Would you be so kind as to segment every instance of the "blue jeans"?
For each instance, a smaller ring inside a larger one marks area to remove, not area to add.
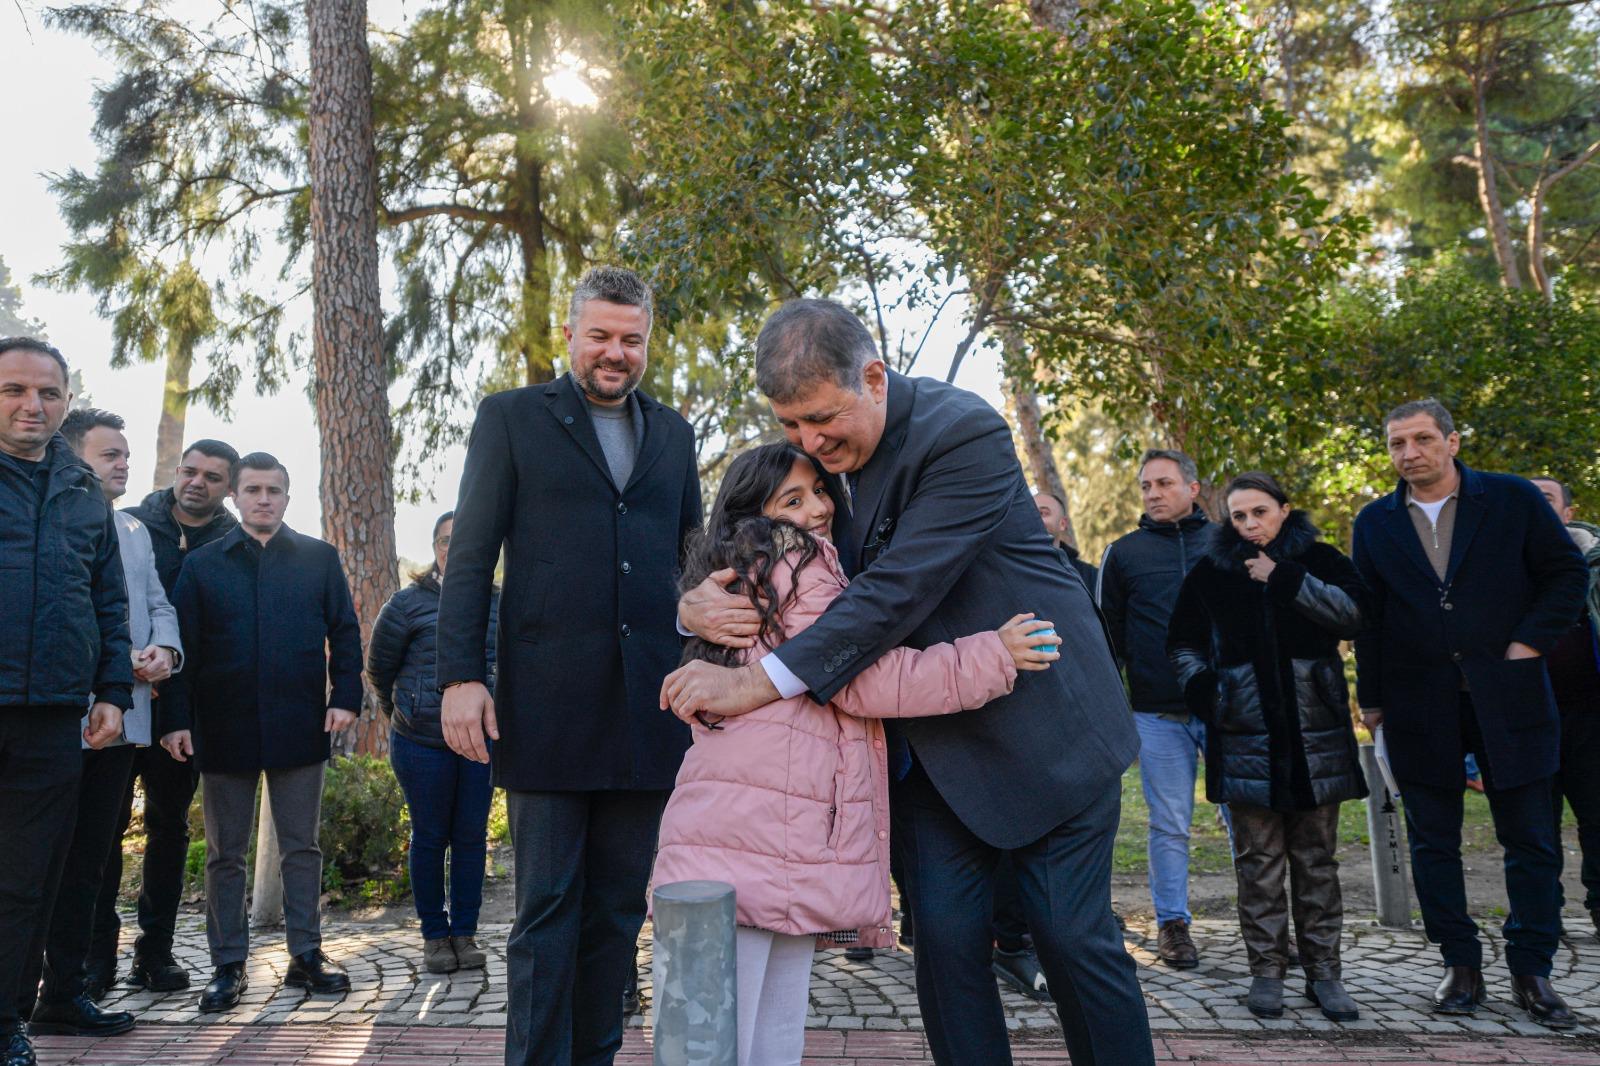
[[[487,850],[487,823],[493,791],[489,766],[468,760],[447,749],[424,746],[396,732],[390,732],[390,760],[407,802],[411,823],[409,868],[415,905],[425,940],[475,935],[482,900]],[[446,912],[446,850],[450,855],[450,899]]]
[[[1150,888],[1158,925],[1178,918],[1186,922],[1193,920],[1188,907],[1188,877],[1190,828],[1194,811],[1197,762],[1205,747],[1205,724],[1194,717],[1186,723],[1163,719],[1156,714],[1139,712],[1133,715],[1141,740],[1139,760],[1142,785],[1149,816],[1148,863]]]

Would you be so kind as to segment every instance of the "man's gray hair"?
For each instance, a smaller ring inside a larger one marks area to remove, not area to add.
[[[1442,435],[1447,437],[1456,431],[1455,423],[1449,411],[1436,399],[1428,397],[1403,403],[1391,410],[1386,416],[1383,423],[1384,434],[1387,436],[1388,427],[1394,423],[1420,415],[1428,415],[1435,423]]]
[[[653,320],[653,295],[647,284],[634,272],[625,268],[601,265],[590,269],[581,276],[571,298],[568,325],[575,330],[582,307],[592,298],[615,304],[643,308],[649,320]]]
[[[864,369],[879,355],[870,333],[856,315],[835,301],[816,299],[795,299],[783,305],[763,326],[756,341],[755,362],[758,389],[771,401],[790,404],[803,398],[820,383],[828,381],[860,394],[864,387]]]
[[[1199,481],[1198,467],[1194,459],[1180,451],[1172,449],[1149,449],[1142,455],[1138,469],[1140,475],[1151,462],[1158,460],[1167,460],[1176,464],[1187,483],[1195,483]]]

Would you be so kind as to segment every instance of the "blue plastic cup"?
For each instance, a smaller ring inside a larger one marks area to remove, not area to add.
[[[1059,644],[1052,644],[1050,645],[1035,645],[1035,650],[1050,653],[1056,653],[1059,649]],[[1038,630],[1030,635],[1034,638],[1046,635],[1054,636],[1057,635],[1053,627],[1042,630]]]

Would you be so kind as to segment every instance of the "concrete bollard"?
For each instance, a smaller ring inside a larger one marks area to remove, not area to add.
[[[1367,819],[1378,922],[1384,927],[1409,928],[1411,917],[1409,896],[1408,853],[1402,817],[1396,803],[1398,797],[1389,792],[1372,745],[1361,745],[1360,750],[1361,764],[1370,795],[1367,800]]]
[[[274,928],[283,922],[283,895],[280,851],[271,812],[268,784],[263,774],[260,790],[250,924],[253,929]]]
[[[689,881],[658,886],[653,893],[653,919],[652,1006],[655,1066],[737,1066],[737,1028],[735,922],[735,895],[733,887],[721,882]]]

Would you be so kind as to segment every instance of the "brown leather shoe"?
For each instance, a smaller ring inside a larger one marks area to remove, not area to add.
[[[1479,1005],[1487,998],[1481,970],[1473,967],[1453,966],[1447,968],[1443,979],[1434,994],[1433,1001],[1434,1010],[1439,1013],[1455,1015],[1475,1015]]]
[[[1190,936],[1188,923],[1181,919],[1173,919],[1160,926],[1157,947],[1157,954],[1160,959],[1171,967],[1179,969],[1193,969],[1199,965],[1198,951]]]
[[[1513,1003],[1526,1011],[1531,1021],[1552,1029],[1572,1029],[1578,1021],[1560,995],[1556,992],[1547,978],[1532,976],[1512,975]]]

